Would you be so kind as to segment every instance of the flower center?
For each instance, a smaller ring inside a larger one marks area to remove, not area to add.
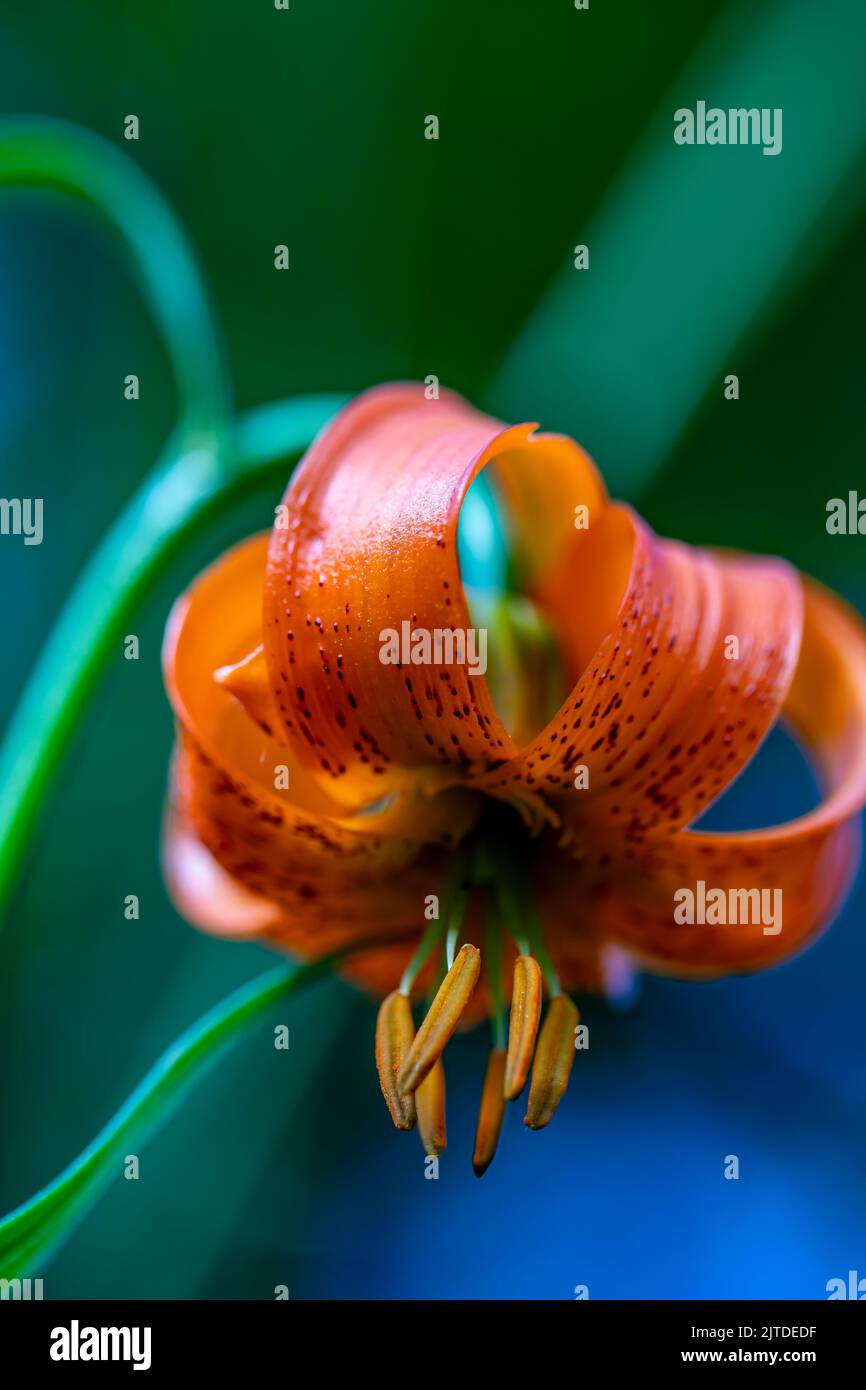
[[[487,799],[474,834],[451,860],[441,891],[438,918],[430,923],[396,990],[383,1001],[376,1024],[376,1056],[382,1090],[397,1129],[418,1128],[427,1155],[437,1157],[445,1147],[445,1093],[442,1054],[477,987],[483,990],[491,1027],[491,1047],[476,1130],[473,1167],[480,1177],[494,1156],[507,1102],[516,1100],[531,1079],[525,1122],[532,1130],[546,1127],[564,1093],[574,1057],[578,1010],[562,990],[542,935],[524,863],[526,829],[517,812],[503,802]],[[410,999],[423,973],[428,997],[426,1014],[415,1032]],[[544,991],[549,1000],[545,1021],[539,1029]]]

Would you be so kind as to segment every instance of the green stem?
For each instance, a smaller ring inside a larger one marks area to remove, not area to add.
[[[446,970],[450,971],[454,963],[457,943],[462,922],[462,911],[459,920],[452,919],[447,932],[445,944],[445,958]]]
[[[21,697],[0,752],[0,909],[5,902],[38,808],[86,700],[130,613],[184,538],[239,487],[304,448],[345,399],[341,396],[317,396],[260,408],[236,425],[226,423],[231,399],[216,325],[189,245],[166,203],[136,165],[110,143],[59,121],[9,117],[0,121],[0,186],[34,186],[64,191],[97,209],[124,244],[170,358],[178,390],[182,422],[166,446],[158,464],[97,549],[62,610]]]
[[[441,915],[427,927],[417,948],[405,970],[399,988],[401,993],[409,995],[418,976],[435,948],[440,944],[447,933],[445,954],[448,969],[453,962],[453,950],[468,900],[468,874],[470,863],[469,855],[464,851],[459,851],[453,856],[448,865],[441,890],[439,907]]]
[[[0,184],[55,188],[86,201],[107,219],[130,253],[145,299],[165,343],[177,386],[182,421],[165,447],[160,462],[101,543],[67,601],[21,697],[0,754],[0,907],[7,895],[42,798],[81,711],[128,615],[183,539],[237,489],[302,450],[344,401],[342,396],[319,396],[262,407],[236,425],[229,424],[230,393],[216,326],[187,241],[161,197],[132,162],[105,141],[54,120],[0,119]],[[45,1261],[107,1187],[125,1149],[146,1139],[176,1107],[186,1090],[271,1004],[320,977],[348,953],[375,943],[368,941],[304,967],[282,966],[241,988],[184,1033],[164,1054],[95,1140],[55,1180],[0,1222],[0,1278],[16,1278]]]
[[[194,445],[171,440],[159,464],[101,542],[68,599],[44,647],[22,695],[0,751],[0,908],[6,900],[42,797],[56,775],[56,767],[97,678],[114,650],[123,625],[184,538],[193,533],[219,504],[227,503],[241,488],[279,468],[284,476],[286,460],[300,453],[345,400],[342,396],[320,395],[263,407],[246,416],[227,439],[212,438]]]
[[[239,988],[190,1027],[165,1050],[137,1087],[95,1139],[51,1183],[0,1221],[0,1278],[25,1278],[30,1271],[42,1268],[60,1243],[69,1236],[120,1170],[124,1156],[151,1137],[174,1112],[182,1098],[226,1050],[253,1027],[272,1005],[328,974],[334,965],[354,952],[376,944],[368,940],[304,966],[281,965]]]
[[[468,851],[457,853],[449,866],[450,874],[446,899],[446,913],[445,917],[447,928],[445,944],[445,960],[446,970],[450,970],[454,962],[456,948],[469,900],[470,884],[469,876],[471,868],[472,856]]]
[[[417,978],[437,944],[441,942],[446,924],[439,920],[434,920],[426,929],[417,948],[407,966],[401,979],[399,987],[399,992],[407,996],[411,995],[412,989]]]
[[[491,1024],[493,1047],[497,1049],[505,1049],[507,1037],[505,1003],[502,986],[502,938],[500,918],[493,893],[488,892],[485,905],[485,971],[491,998]]]
[[[0,184],[54,189],[77,198],[96,209],[121,239],[136,271],[141,290],[168,352],[180,402],[180,412],[190,433],[209,433],[225,419],[232,399],[216,325],[189,243],[162,197],[133,161],[108,141],[58,120],[16,118],[0,119]]]
[[[561,985],[545,944],[529,883],[524,870],[501,856],[499,862],[499,874],[496,887],[498,904],[509,931],[522,954],[532,954],[538,962],[545,980],[549,996],[553,998],[562,993]]]

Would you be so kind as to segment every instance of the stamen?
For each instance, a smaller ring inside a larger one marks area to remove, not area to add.
[[[506,1054],[504,1049],[496,1048],[490,1051],[483,1088],[475,1137],[473,1168],[479,1178],[485,1173],[495,1155],[505,1109],[505,1097],[503,1091],[503,1079],[505,1068]]]
[[[399,986],[399,992],[409,997],[415,982],[417,978],[437,944],[441,942],[445,927],[443,922],[435,920],[428,927],[422,936],[420,943],[405,970]]]
[[[415,1101],[419,1134],[426,1154],[431,1157],[440,1155],[446,1148],[445,1081],[444,1067],[440,1057],[435,1063],[415,1093]]]
[[[414,1092],[435,1065],[455,1029],[476,985],[480,971],[481,955],[474,945],[466,943],[461,949],[444,979],[417,1033],[398,1077],[398,1086],[405,1092]]]
[[[532,955],[519,955],[515,961],[504,1085],[504,1097],[509,1101],[516,1099],[523,1089],[528,1075],[539,1026],[542,997],[542,973],[538,963]]]
[[[447,968],[450,970],[454,962],[456,946],[469,898],[469,890],[467,885],[461,884],[456,890],[449,908],[445,955]]]
[[[499,874],[497,885],[499,906],[509,931],[515,941],[522,956],[533,956],[539,963],[550,999],[561,995],[561,986],[545,944],[529,883],[525,874],[511,859],[503,855],[499,859]]]
[[[579,1019],[578,1009],[567,995],[560,994],[550,1002],[539,1037],[532,1070],[532,1077],[525,1124],[532,1129],[540,1129],[548,1124],[566,1088],[575,1053],[575,1032]]]
[[[490,997],[490,1014],[493,1048],[504,1050],[506,1042],[505,1007],[502,984],[502,933],[494,896],[491,891],[487,893],[485,905],[485,974]]]
[[[412,1043],[414,1031],[410,1000],[407,995],[397,990],[388,995],[382,1003],[377,1016],[375,1047],[377,1068],[382,1092],[395,1126],[399,1130],[410,1130],[416,1123],[415,1097],[399,1091],[397,1077]]]
[[[453,950],[468,900],[468,880],[469,856],[464,850],[453,857],[448,866],[441,891],[443,910],[442,918],[434,920],[425,931],[417,949],[405,970],[399,986],[400,992],[409,996],[416,980],[431,954],[447,932],[452,951],[448,961],[449,968],[453,961]]]

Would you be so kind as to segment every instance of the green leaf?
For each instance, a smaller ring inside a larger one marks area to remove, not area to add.
[[[726,7],[658,105],[601,207],[574,239],[589,246],[590,268],[577,271],[571,254],[506,355],[484,403],[510,420],[540,420],[546,428],[568,430],[594,455],[611,489],[633,499],[662,467],[711,388],[721,394],[724,374],[737,371],[738,346],[790,297],[862,207],[866,185],[857,168],[866,140],[866,87],[861,74],[866,12],[858,0],[835,0],[820,25],[808,0]],[[768,106],[783,109],[783,150],[766,158],[760,148],[679,147],[673,140],[673,112],[705,98],[710,106],[736,108],[756,105],[760,92]]]

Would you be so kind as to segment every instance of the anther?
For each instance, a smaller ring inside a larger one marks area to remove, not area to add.
[[[481,1177],[492,1162],[497,1146],[505,1108],[505,1096],[503,1090],[503,1079],[506,1061],[505,1049],[496,1048],[490,1051],[482,1094],[476,1130],[473,1158],[473,1167],[477,1177]]]
[[[481,956],[477,948],[468,943],[462,947],[445,977],[416,1035],[398,1075],[397,1085],[403,1092],[411,1093],[417,1089],[437,1062],[455,1029],[476,985],[480,971]]]
[[[444,1067],[440,1058],[435,1063],[415,1093],[415,1102],[419,1134],[426,1154],[430,1157],[438,1156],[446,1149],[445,1080]]]
[[[540,1129],[548,1124],[566,1088],[575,1054],[575,1032],[579,1019],[578,1009],[567,995],[560,995],[550,1001],[544,1023],[539,1034],[532,1070],[532,1076],[525,1124],[532,1129]]]
[[[396,1128],[402,1130],[412,1129],[416,1120],[414,1096],[399,1091],[397,1077],[413,1041],[414,1025],[409,997],[398,990],[389,994],[381,1004],[377,1017],[375,1046],[377,1067],[383,1095]]]
[[[504,1097],[509,1101],[516,1099],[524,1087],[529,1071],[539,1025],[542,997],[542,974],[538,962],[531,955],[519,955],[515,961],[504,1085]]]

